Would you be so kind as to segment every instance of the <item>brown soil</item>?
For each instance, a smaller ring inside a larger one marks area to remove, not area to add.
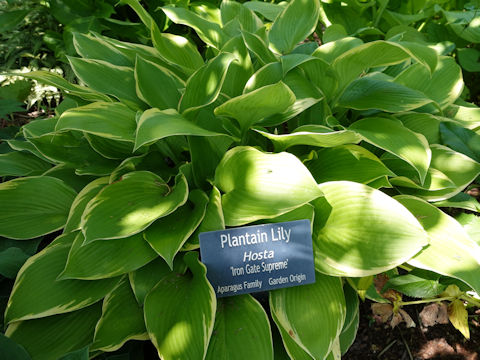
[[[379,323],[374,320],[371,310],[371,302],[367,301],[360,305],[360,324],[356,339],[349,351],[343,356],[342,360],[442,360],[480,360],[480,332],[479,315],[472,314],[469,318],[470,332],[470,340],[466,340],[461,333],[450,324],[446,325],[437,325],[427,328],[423,327],[418,314],[424,309],[422,305],[405,307],[405,309],[416,323],[416,327],[407,329],[404,323],[392,329],[386,324]]]

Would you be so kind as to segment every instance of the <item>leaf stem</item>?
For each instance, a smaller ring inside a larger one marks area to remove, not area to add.
[[[401,306],[408,305],[412,305],[426,303],[438,302],[446,300],[453,300],[457,298],[456,296],[450,296],[446,297],[434,298],[429,299],[425,299],[413,301],[409,301],[405,302],[401,301],[400,304]]]

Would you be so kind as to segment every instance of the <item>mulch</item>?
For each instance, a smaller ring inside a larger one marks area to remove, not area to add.
[[[419,314],[425,305],[417,305],[404,307],[417,325],[413,328],[407,328],[403,323],[392,329],[388,324],[380,323],[374,319],[371,310],[371,302],[367,300],[360,305],[360,324],[355,342],[344,356],[342,356],[342,360],[471,360],[480,360],[480,315],[474,314],[469,315],[470,340],[466,340],[461,333],[450,324],[444,325],[436,325],[428,328],[422,326]]]

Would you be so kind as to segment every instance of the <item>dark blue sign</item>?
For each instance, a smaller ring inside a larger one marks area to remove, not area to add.
[[[207,266],[207,276],[216,293],[217,297],[222,297],[308,284],[315,282],[315,275],[310,221],[305,219],[296,221],[241,227],[224,230],[201,233],[199,237],[202,262]]]

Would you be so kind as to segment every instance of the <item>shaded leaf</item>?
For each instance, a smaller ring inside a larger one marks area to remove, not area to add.
[[[145,300],[145,305],[144,309],[146,326],[151,340],[157,349],[159,357],[166,360],[182,358],[195,359],[203,359],[206,353],[209,340],[213,330],[216,304],[215,292],[206,278],[206,267],[198,261],[198,253],[190,252],[183,257],[191,272],[182,274],[175,273],[164,278],[150,291]]]
[[[100,350],[105,351],[114,351],[118,349],[128,340],[147,340],[148,336],[146,330],[144,321],[142,308],[137,303],[129,283],[128,278],[125,277],[112,292],[105,297],[102,308],[102,315],[95,328],[94,342],[91,346],[90,351]]]
[[[34,256],[29,258],[18,274],[16,281],[9,300],[5,314],[5,321],[9,323],[15,321],[39,318],[65,313],[84,308],[100,300],[115,287],[119,279],[115,278],[96,281],[66,280],[55,280],[64,268],[70,245],[60,242],[50,246]]]
[[[0,184],[0,202],[4,210],[0,215],[0,235],[14,239],[29,239],[50,233],[63,227],[68,216],[68,212],[76,194],[74,190],[69,187],[62,181],[53,177],[43,176],[37,177],[27,177],[14,179]]]
[[[80,349],[92,342],[93,338],[95,325],[100,317],[101,313],[101,304],[97,303],[86,308],[66,314],[56,315],[38,319],[16,322],[10,325],[5,332],[6,336],[23,346],[34,359],[39,360],[47,360],[56,359],[74,350]]]
[[[273,359],[273,351],[272,340],[269,321],[267,315],[261,305],[251,295],[242,295],[240,296],[222,298],[218,300],[214,326],[212,336],[210,340],[206,357],[207,360],[228,359],[235,360],[252,359],[264,360]]]
[[[114,277],[137,269],[145,265],[157,257],[155,252],[144,240],[142,234],[138,234],[128,237],[119,239],[100,241],[96,241],[83,245],[84,241],[84,235],[79,232],[70,250],[64,271],[59,275],[59,279],[72,279],[93,280]]]

